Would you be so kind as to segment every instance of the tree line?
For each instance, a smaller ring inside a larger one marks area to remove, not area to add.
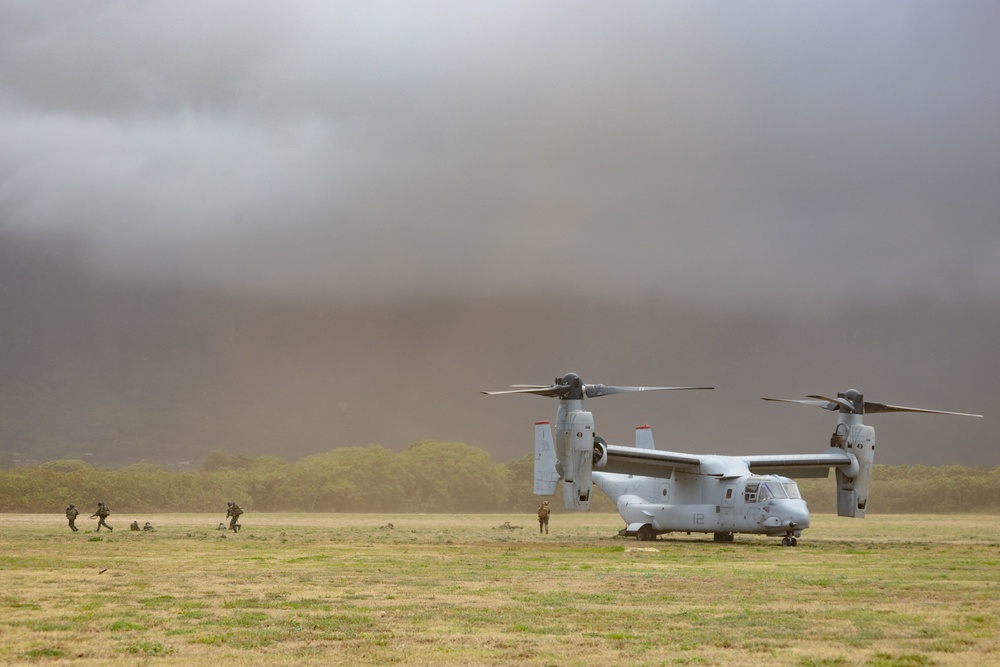
[[[347,447],[303,458],[293,464],[274,456],[252,457],[216,451],[209,455],[198,470],[173,470],[150,464],[136,464],[121,468],[99,468],[78,460],[55,460],[37,465],[0,470],[0,512],[58,512],[71,502],[84,509],[105,500],[116,512],[217,512],[230,500],[251,511],[358,512],[400,513],[413,512],[455,512],[474,513],[533,510],[536,506],[532,492],[533,456],[507,464],[495,464],[487,452],[463,443],[422,441],[399,453],[380,446]]]
[[[980,468],[951,465],[938,467],[926,466],[891,466],[876,464],[873,468],[868,504],[869,511],[876,513],[989,513],[1000,512],[1000,467]],[[836,485],[831,472],[830,479],[801,480],[798,485],[812,512],[836,513]]]
[[[136,464],[121,468],[99,468],[78,460],[56,460],[37,465],[0,470],[0,512],[61,512],[68,503],[75,503],[83,513],[103,499],[117,512],[219,512],[230,499],[250,511],[421,513],[466,513],[533,512],[540,499],[533,495],[533,453],[501,465],[493,462],[488,452],[464,443],[421,441],[398,453],[380,446],[347,447],[289,462],[276,456],[252,457],[214,451],[197,470],[172,470],[149,464]],[[947,513],[1000,511],[1000,467],[988,469],[953,466],[938,467],[875,465],[868,508],[875,513]],[[835,484],[832,473],[829,479],[800,481],[800,487],[813,512],[836,513]],[[595,487],[593,511],[614,512],[614,504]],[[560,511],[559,491],[552,508]]]

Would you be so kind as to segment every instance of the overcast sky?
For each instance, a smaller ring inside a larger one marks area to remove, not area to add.
[[[599,406],[614,442],[629,441],[635,423],[652,422],[667,441],[702,451],[741,452],[755,433],[754,452],[811,451],[826,444],[826,425],[801,442],[823,415],[760,404],[759,396],[797,397],[858,387],[872,400],[926,408],[988,413],[984,420],[883,419],[888,462],[996,464],[1000,307],[1000,2],[709,2],[182,2],[0,2],[0,241],[34,233],[68,254],[68,272],[21,265],[3,273],[7,330],[35,346],[7,345],[6,364],[23,370],[7,414],[25,414],[7,444],[61,441],[43,429],[49,404],[82,412],[64,427],[70,445],[84,417],[94,424],[94,441],[145,437],[148,424],[106,423],[101,414],[133,414],[170,423],[158,437],[213,443],[219,429],[250,435],[299,431],[302,453],[337,444],[385,443],[397,447],[425,438],[456,438],[506,453],[530,451],[531,423],[552,411],[532,396],[487,402],[477,392],[578,371],[590,381],[614,384],[713,384],[710,396],[609,399]],[[287,323],[260,323],[239,305],[203,313],[198,303],[217,303],[218,289],[260,297],[321,297],[316,322],[299,313]],[[477,308],[417,306],[386,318],[412,296],[497,295],[474,301]],[[146,291],[165,295],[178,284],[215,296],[136,308]],[[76,276],[96,273],[144,287],[118,290],[116,281],[74,292]],[[384,309],[355,324],[344,298]],[[331,406],[347,402],[355,416],[352,428]],[[208,386],[212,410],[195,401]],[[231,328],[247,337],[235,353]],[[387,400],[397,420],[383,418]]]
[[[378,295],[465,290],[576,292],[618,297],[664,295],[719,305],[771,302],[805,308],[846,296],[889,297],[918,292],[962,300],[1000,294],[1000,4],[985,2],[302,2],[6,2],[0,5],[0,226],[13,230],[73,231],[85,239],[89,260],[119,276],[215,283],[254,292]]]

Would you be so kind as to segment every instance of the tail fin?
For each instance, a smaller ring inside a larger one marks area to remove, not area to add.
[[[635,448],[655,450],[655,447],[650,425],[644,425],[636,427],[635,440]]]
[[[559,475],[556,469],[556,457],[550,424],[547,420],[535,423],[535,450],[534,473],[534,495],[554,495],[559,479]]]

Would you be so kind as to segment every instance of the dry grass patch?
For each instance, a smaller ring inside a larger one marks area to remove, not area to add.
[[[615,537],[621,519],[601,514],[556,515],[550,536],[539,536],[532,516],[499,516],[248,514],[241,534],[219,534],[216,515],[167,515],[148,517],[158,529],[153,533],[69,533],[61,518],[50,515],[0,515],[0,664],[72,661],[97,665],[129,659],[160,665],[260,664],[537,665],[883,665],[888,666],[998,664],[1000,517],[878,516],[859,521],[819,515],[797,549],[782,549],[774,539],[740,536],[734,544],[717,544],[702,536],[677,536],[642,544]],[[524,530],[499,530],[506,519]]]

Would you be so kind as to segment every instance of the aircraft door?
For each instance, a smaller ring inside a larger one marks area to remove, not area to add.
[[[735,506],[737,493],[736,489],[737,483],[728,483],[723,486],[721,505],[720,504],[721,524],[724,529],[731,529],[735,527]]]

